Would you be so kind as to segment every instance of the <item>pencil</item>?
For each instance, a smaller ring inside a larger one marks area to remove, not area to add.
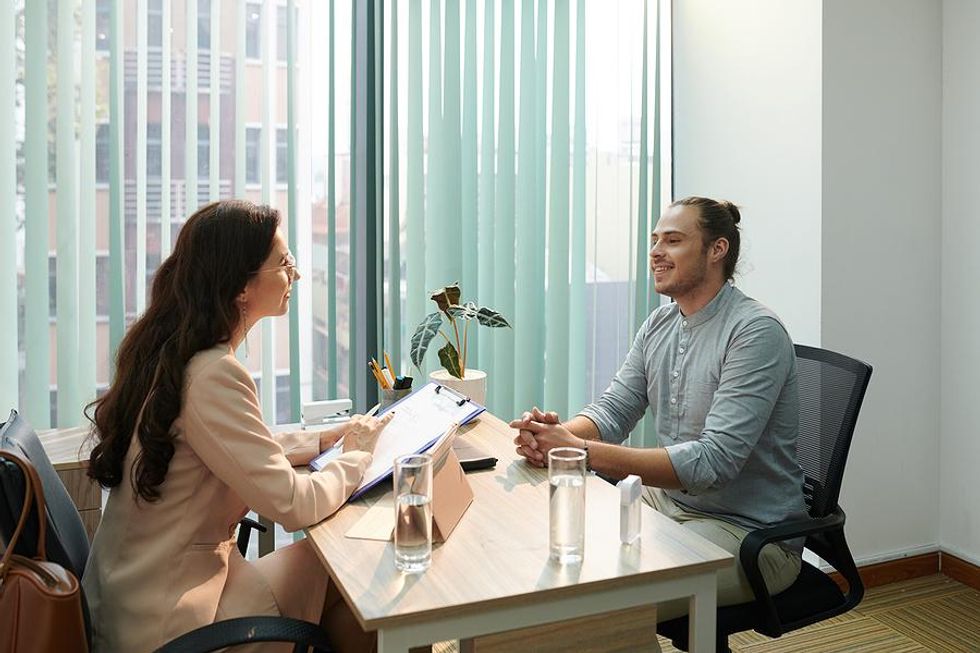
[[[375,362],[372,360],[368,362],[369,368],[376,379],[379,385],[382,389],[386,389],[386,382],[383,377],[379,372]]]
[[[385,350],[383,353],[386,365],[392,376],[392,378],[396,377],[397,375],[388,354]]]

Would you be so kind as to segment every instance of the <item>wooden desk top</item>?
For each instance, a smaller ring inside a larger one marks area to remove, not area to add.
[[[627,548],[619,543],[619,491],[598,477],[589,477],[587,486],[586,545],[582,566],[562,566],[549,560],[548,489],[547,470],[534,468],[517,455],[512,441],[516,433],[496,417],[485,412],[477,423],[465,428],[466,437],[498,459],[497,468],[466,474],[476,497],[447,541],[433,546],[432,567],[421,575],[403,575],[394,568],[393,543],[348,538],[344,535],[379,498],[392,489],[387,483],[307,531],[308,537],[366,630],[479,611],[483,607],[504,602],[508,605],[530,604],[543,593],[579,594],[611,587],[683,576],[690,572],[724,568],[734,563],[731,555],[644,505],[641,541]]]
[[[55,469],[59,471],[84,468],[88,465],[89,454],[95,442],[89,439],[90,426],[76,427],[38,431],[38,436],[45,450]]]

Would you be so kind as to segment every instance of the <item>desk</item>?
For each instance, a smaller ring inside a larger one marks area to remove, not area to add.
[[[431,569],[418,576],[403,575],[394,569],[392,542],[348,539],[344,534],[386,490],[380,488],[347,506],[306,533],[364,629],[378,631],[378,653],[403,653],[412,647],[449,639],[464,639],[690,596],[692,652],[702,653],[715,650],[716,571],[734,563],[731,555],[645,506],[641,544],[624,548],[619,542],[619,495],[616,488],[594,476],[588,477],[585,556],[581,566],[563,567],[548,560],[548,483],[546,470],[530,467],[516,454],[512,442],[515,432],[496,417],[485,412],[477,423],[465,428],[466,437],[499,459],[495,469],[467,475],[476,498],[446,543],[434,546]]]

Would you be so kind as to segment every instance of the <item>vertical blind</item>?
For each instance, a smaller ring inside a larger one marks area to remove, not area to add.
[[[646,237],[669,194],[669,99],[662,54],[668,46],[667,0],[625,0],[612,6],[597,0],[379,0],[380,84],[372,88],[382,112],[378,135],[384,155],[377,229],[385,229],[381,255],[353,238],[356,202],[378,201],[353,193],[354,3],[350,0],[324,3],[295,0],[20,0],[0,10],[0,133],[0,306],[19,321],[0,335],[0,407],[18,406],[36,428],[82,424],[82,407],[110,382],[113,356],[127,327],[145,308],[154,270],[169,253],[182,222],[205,202],[235,196],[269,203],[283,212],[283,230],[304,274],[287,318],[263,320],[250,337],[250,355],[238,352],[257,380],[268,421],[297,420],[301,401],[356,394],[351,372],[365,364],[350,355],[375,339],[352,322],[355,301],[384,302],[384,347],[407,372],[407,338],[431,309],[427,292],[459,279],[465,298],[496,308],[515,328],[470,332],[470,362],[489,372],[489,407],[505,417],[537,403],[567,415],[595,396],[618,366],[634,331],[657,301],[646,279]],[[376,256],[383,266],[385,296],[356,297],[353,270],[359,256]]]
[[[428,292],[460,280],[463,299],[494,307],[512,322],[513,329],[482,330],[470,343],[470,366],[488,371],[488,406],[505,418],[537,404],[564,416],[579,409],[603,389],[621,361],[635,331],[659,301],[647,279],[647,237],[670,193],[669,165],[661,137],[670,130],[662,109],[661,51],[670,44],[661,36],[669,3],[639,0],[611,4],[582,0],[481,1],[417,0],[387,3],[388,157],[386,210],[388,219],[387,315],[403,314],[404,320],[389,326],[388,343],[405,343],[426,314],[435,309]],[[432,353],[422,373],[438,367]],[[403,298],[391,289],[405,288]]]

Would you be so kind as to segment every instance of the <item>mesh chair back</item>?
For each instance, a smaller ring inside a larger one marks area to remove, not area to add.
[[[0,425],[0,449],[8,450],[31,462],[37,471],[43,487],[47,509],[47,548],[48,558],[69,570],[81,579],[89,553],[88,537],[78,512],[34,431],[16,411],[11,411],[8,420]],[[12,533],[24,501],[24,480],[20,471],[12,462],[0,469],[0,536],[6,541]],[[21,548],[31,553],[36,549],[37,527],[36,518],[32,517],[18,545],[18,553],[22,553]],[[14,524],[9,524],[8,519],[14,515]]]
[[[805,494],[810,516],[816,518],[825,516],[837,507],[845,464],[855,426],[873,368],[864,362],[827,350],[796,344],[797,368],[800,409],[800,427],[797,447],[798,459],[806,477]]]

